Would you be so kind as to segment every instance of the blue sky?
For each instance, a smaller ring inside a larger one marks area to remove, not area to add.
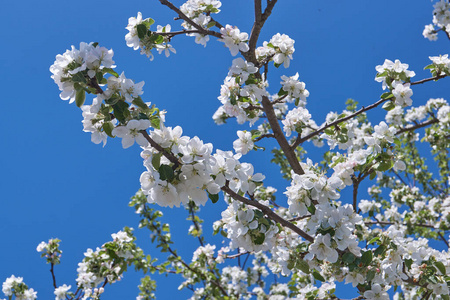
[[[109,140],[105,148],[90,142],[90,135],[82,132],[80,109],[59,99],[59,90],[51,79],[49,69],[57,54],[62,53],[72,45],[93,41],[114,50],[117,69],[136,81],[145,81],[143,99],[167,110],[167,126],[182,125],[185,135],[198,136],[206,142],[212,142],[216,149],[231,150],[236,130],[243,129],[232,120],[225,125],[216,126],[211,117],[219,105],[217,98],[221,84],[233,59],[224,45],[212,39],[206,49],[194,43],[193,39],[180,36],[172,41],[178,53],[168,58],[156,54],[153,62],[125,45],[127,19],[141,11],[144,17],[151,17],[160,25],[172,24],[172,30],[179,29],[179,21],[173,21],[175,14],[155,1],[49,1],[3,1],[0,16],[0,36],[3,42],[0,52],[1,88],[3,105],[1,117],[2,139],[0,154],[2,195],[0,202],[0,229],[2,236],[0,282],[11,275],[22,276],[27,284],[37,290],[39,299],[53,299],[49,268],[35,250],[40,241],[55,237],[61,239],[62,263],[56,270],[59,285],[66,283],[75,286],[76,267],[87,248],[94,248],[110,240],[110,235],[126,226],[137,227],[138,218],[126,204],[139,187],[139,176],[144,170],[137,145],[124,151],[119,140]],[[432,2],[419,0],[377,1],[311,1],[285,0],[279,2],[261,35],[260,44],[278,32],[287,34],[295,40],[296,51],[289,70],[271,68],[269,74],[271,93],[278,91],[280,78],[283,74],[291,76],[298,72],[310,93],[307,107],[318,124],[322,123],[327,112],[343,110],[346,98],[353,98],[364,106],[376,101],[382,92],[380,84],[374,81],[376,65],[382,64],[385,59],[399,59],[417,73],[415,80],[430,77],[423,67],[430,63],[428,57],[448,53],[450,41],[440,34],[438,42],[430,42],[422,37],[422,28],[432,20]],[[222,12],[216,18],[223,24],[237,25],[242,31],[250,32],[253,19],[251,0],[223,0]],[[182,209],[164,210],[167,222],[171,223],[176,247],[183,245],[186,260],[190,260],[192,251],[198,246],[193,239],[186,237],[188,223],[177,221],[185,219],[187,213]],[[269,164],[269,153],[258,152],[243,159],[253,163],[257,171],[267,175],[267,184],[278,187],[280,197],[287,183],[282,181],[277,167]],[[450,101],[449,80],[414,87],[413,105],[422,105],[430,98],[442,97]],[[138,277],[127,273],[123,281],[107,288],[104,299],[134,299],[137,294]],[[177,294],[178,278],[162,279],[158,299],[185,298],[185,294]],[[210,222],[219,218],[224,204],[209,205],[204,210]],[[157,251],[149,243],[147,232],[139,233],[139,245],[156,257]],[[375,124],[384,118],[382,109],[369,114]],[[270,150],[274,144],[261,144]],[[172,1],[180,6],[182,1]]]

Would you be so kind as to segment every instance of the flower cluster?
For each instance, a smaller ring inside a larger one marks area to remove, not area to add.
[[[228,207],[222,214],[223,228],[226,230],[228,238],[230,238],[232,248],[242,248],[250,252],[266,251],[272,249],[279,229],[273,221],[263,216],[262,212],[234,201]]]
[[[441,0],[434,5],[433,18],[433,24],[426,25],[423,32],[423,36],[431,41],[437,40],[437,32],[441,29],[446,31],[448,36],[450,33],[450,3],[446,0]],[[436,30],[434,26],[436,26],[440,29]]]
[[[133,242],[134,240],[130,230],[120,231],[116,234],[112,234],[113,241],[105,243],[102,247],[95,250],[89,249],[84,253],[85,257],[78,265],[78,276],[76,280],[78,288],[84,291],[84,295],[83,299],[94,298],[94,299],[104,292],[104,288],[98,286],[106,282],[113,283],[121,278],[122,274],[126,269],[127,265],[131,264],[130,259],[142,252]],[[61,293],[68,287],[61,288]]]
[[[64,100],[70,99],[71,104],[74,100],[82,110],[84,132],[91,132],[91,141],[97,144],[101,143],[106,144],[107,138],[117,136],[121,138],[123,147],[128,148],[136,142],[143,147],[148,144],[141,131],[153,126],[158,128],[162,117],[155,107],[150,108],[150,103],[144,103],[140,96],[143,92],[144,81],[137,83],[126,77],[123,72],[120,76],[113,70],[112,51],[94,44],[80,43],[80,51],[72,46],[72,50],[68,50],[62,55],[58,55],[55,62],[50,69],[53,73],[52,77],[62,91],[60,97]],[[91,105],[84,105],[86,93],[96,95]],[[106,73],[111,75],[105,79]],[[101,88],[105,85],[106,89]]]
[[[205,144],[198,137],[190,138],[182,135],[182,128],[178,126],[174,128],[166,127],[151,132],[151,138],[169,153],[174,155],[170,160],[159,151],[152,147],[145,147],[141,155],[144,159],[144,166],[148,169],[141,176],[141,188],[150,203],[156,203],[161,206],[178,206],[193,201],[198,205],[205,205],[209,195],[217,195],[222,187],[228,183],[231,189],[238,192],[253,194],[256,187],[256,182],[262,181],[264,177],[260,174],[253,174],[253,165],[239,162],[240,155],[234,155],[230,152],[226,152],[218,150],[212,155],[212,143]]]
[[[61,92],[60,96],[62,100],[67,100],[71,103],[77,99],[77,105],[80,106],[84,103],[84,97],[85,89],[94,88],[94,82],[98,84],[102,84],[104,74],[111,71],[110,69],[115,67],[112,59],[113,55],[113,51],[104,47],[100,47],[95,43],[86,43],[82,42],[77,50],[73,45],[71,50],[67,50],[63,55],[57,55],[54,64],[49,68],[53,75],[51,77],[58,86]]]
[[[291,102],[295,100],[297,106],[304,106],[306,103],[306,99],[309,95],[309,91],[305,89],[305,83],[298,80],[299,75],[297,72],[296,75],[289,77],[284,75],[281,77],[282,81],[281,83],[283,91],[287,93],[288,97],[286,99],[287,102]],[[283,92],[280,94],[284,94]]]
[[[222,105],[218,110],[213,117],[216,121],[230,117],[235,117],[240,125],[248,120],[252,123],[256,122],[263,111],[254,108],[261,102],[263,96],[268,96],[266,89],[267,84],[264,80],[258,79],[254,75],[259,69],[252,63],[241,58],[237,58],[233,60],[229,73],[221,87],[219,99]]]
[[[236,56],[239,52],[239,51],[246,52],[249,50],[248,43],[247,45],[248,38],[248,34],[244,32],[241,33],[238,28],[227,24],[225,27],[221,28],[222,39],[220,41],[224,42],[226,47],[228,47],[232,56]]]
[[[130,17],[126,28],[129,32],[126,34],[125,38],[127,45],[135,50],[141,49],[141,54],[144,54],[151,60],[155,59],[152,53],[153,48],[157,50],[160,55],[163,51],[166,57],[170,56],[170,52],[176,53],[176,51],[169,42],[170,41],[170,37],[171,25],[162,26],[158,24],[156,32],[151,32],[150,27],[154,24],[154,20],[150,18],[144,19],[143,20],[141,12],[138,12],[137,17]]]
[[[37,298],[37,292],[35,292],[33,288],[29,288],[23,281],[23,277],[16,277],[13,275],[8,278],[3,282],[2,287],[2,291],[10,300],[14,295],[16,300],[33,300]]]
[[[378,82],[382,82],[382,87],[384,91],[387,87],[391,91],[395,98],[395,104],[402,106],[410,106],[412,103],[411,97],[413,93],[410,87],[410,78],[415,77],[415,72],[408,70],[409,65],[401,63],[399,60],[395,60],[395,62],[386,59],[383,65],[376,66],[377,74],[375,80]]]
[[[212,20],[210,14],[212,13],[216,14],[220,12],[221,2],[217,0],[189,0],[181,6],[180,10],[195,23],[201,27],[206,30],[215,24]],[[209,36],[199,33],[190,33],[186,35],[195,37],[195,42],[202,45],[206,48],[206,45],[209,40]],[[195,29],[192,25],[185,21],[181,25],[187,30],[191,30]]]
[[[46,244],[43,240],[37,247],[37,252],[43,252],[40,257],[45,257],[47,261],[47,263],[50,263],[55,265],[60,263],[60,260],[62,252],[59,248],[59,244],[60,240],[58,239],[50,239]]]
[[[268,60],[266,61],[273,60],[276,67],[282,65],[286,68],[288,68],[290,64],[290,60],[293,59],[292,55],[295,50],[294,45],[295,41],[285,34],[278,33],[273,36],[269,42],[264,42],[263,46],[256,48],[256,55],[258,60],[261,61]]]

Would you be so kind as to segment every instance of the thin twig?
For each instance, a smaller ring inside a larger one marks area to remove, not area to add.
[[[291,144],[291,148],[295,149],[296,147],[306,141],[315,136],[320,134],[323,131],[342,122],[344,122],[353,118],[364,112],[368,111],[374,108],[387,101],[389,100],[387,99],[381,99],[376,102],[366,107],[362,107],[361,109],[350,115],[339,119],[331,123],[325,125],[313,132],[302,138],[301,138],[300,134],[292,146]]]
[[[50,271],[52,276],[53,286],[56,289],[57,288],[56,279],[54,272],[54,264],[52,261],[51,266],[51,267]]]
[[[447,77],[447,75],[445,74],[441,75],[439,75],[434,77],[423,79],[415,82],[411,82],[410,84],[411,86],[414,85],[420,84],[430,81],[437,80]]]
[[[422,123],[416,124],[418,125],[410,126],[406,127],[399,130],[394,134],[398,135],[405,132],[412,131],[413,131],[420,128],[425,127],[432,124],[438,123],[440,121],[436,118],[429,120]]]

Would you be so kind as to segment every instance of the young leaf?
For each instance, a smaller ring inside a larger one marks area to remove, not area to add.
[[[210,194],[208,191],[208,196],[214,204],[215,203],[219,200],[219,195],[217,194]]]
[[[372,261],[373,257],[372,251],[371,250],[367,250],[369,251],[364,252],[361,258],[361,262],[362,262],[364,266],[368,266]]]
[[[77,106],[80,107],[84,104],[86,95],[84,89],[79,89],[76,91],[76,95],[75,100]]]
[[[147,25],[140,23],[142,24],[138,24],[136,27],[137,32],[139,39],[143,39],[145,37],[148,30],[146,26]]]
[[[170,182],[174,177],[174,172],[171,166],[162,164],[164,165],[162,165],[160,166],[158,171],[160,175],[160,179],[163,180]]]

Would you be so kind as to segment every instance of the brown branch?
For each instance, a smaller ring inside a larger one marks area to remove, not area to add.
[[[251,206],[255,207],[259,209],[268,217],[272,220],[290,229],[311,243],[314,242],[314,238],[312,237],[292,223],[284,219],[274,212],[268,207],[256,201],[252,201],[238,194],[230,189],[227,182],[225,186],[221,188],[221,189],[235,200]]]
[[[383,221],[365,221],[367,222],[363,222],[367,225],[383,225],[381,226],[395,225],[412,226],[429,228],[433,229],[437,229],[439,228],[435,228],[434,225],[422,224],[415,224],[399,223]]]
[[[188,17],[178,8],[169,1],[167,0],[159,0],[161,4],[166,6],[177,13],[180,18],[184,20],[203,34],[206,35],[211,35],[216,37],[221,38],[221,34],[217,32],[210,30],[208,30],[202,27],[193,21]]]
[[[198,33],[202,34],[204,33],[198,30],[180,30],[182,31],[166,32],[152,32],[155,34],[163,36],[169,36],[169,38],[172,38],[174,36],[183,34]]]
[[[440,238],[441,238],[442,241],[446,244],[447,248],[450,248],[450,246],[448,242],[442,234],[443,233],[438,233]]]
[[[54,264],[52,261],[51,266],[51,267],[50,271],[52,276],[53,286],[56,289],[57,288],[56,279],[54,272]]]
[[[273,138],[275,137],[274,134],[264,134],[262,135],[257,138],[255,138],[254,142],[257,142],[263,139],[264,138]]]
[[[406,127],[398,130],[395,134],[398,135],[405,132],[412,131],[413,131],[420,128],[425,127],[432,124],[438,123],[439,121],[439,120],[435,118],[430,120],[429,120],[422,123],[416,124],[418,125],[410,126]]]
[[[267,3],[267,7],[265,9],[264,13],[262,13],[262,9],[261,0],[254,0],[255,5],[255,20],[251,32],[249,40],[249,50],[244,57],[251,62],[256,66],[257,62],[255,52],[256,47],[259,36],[262,28],[265,22],[271,14],[272,11],[277,1],[277,0],[272,1]]]
[[[415,82],[411,82],[410,84],[411,86],[414,85],[421,84],[429,81],[442,79],[443,78],[447,77],[447,75],[445,74],[441,75],[439,75],[434,77],[423,79]]]
[[[280,126],[277,118],[274,111],[272,104],[267,96],[263,96],[261,103],[262,104],[268,120],[273,132],[274,136],[284,153],[293,171],[297,174],[301,175],[305,173],[300,164],[298,160],[295,152],[295,148],[292,148],[284,135]]]
[[[300,134],[297,138],[293,145],[291,145],[291,148],[294,149],[299,145],[313,137],[320,134],[320,133],[326,129],[353,118],[362,113],[370,110],[374,108],[387,101],[389,100],[387,99],[381,99],[376,102],[366,107],[362,107],[361,109],[354,113],[346,117],[341,118],[329,124],[327,124],[315,131],[302,138],[301,138]]]

